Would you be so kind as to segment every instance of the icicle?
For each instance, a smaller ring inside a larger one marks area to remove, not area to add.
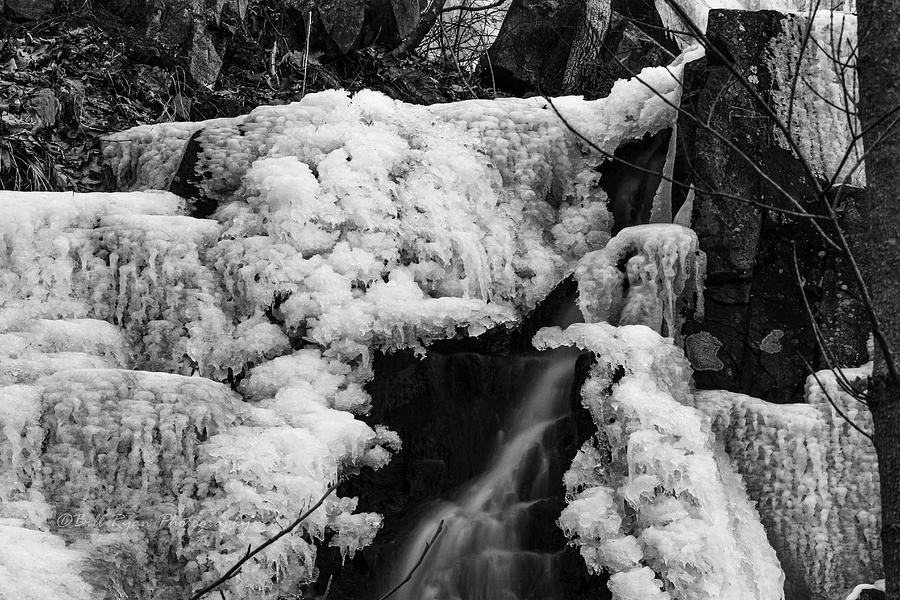
[[[670,139],[661,179],[655,195],[653,201],[650,219],[650,223],[669,223],[673,222],[672,210],[672,180],[674,175],[674,171],[677,143],[677,120],[672,126]]]

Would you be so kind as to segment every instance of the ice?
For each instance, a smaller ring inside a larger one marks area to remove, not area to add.
[[[614,573],[610,578],[608,584],[613,600],[671,600],[672,596],[667,592],[660,590],[662,582],[655,578],[655,574],[652,569],[645,566]]]
[[[80,352],[100,357],[119,367],[124,367],[130,364],[131,358],[128,344],[121,330],[110,323],[95,319],[74,319],[60,320],[39,319],[32,321],[26,321],[13,331],[27,342],[22,349],[29,348],[43,353],[66,352]]]
[[[863,430],[871,431],[871,417],[865,407],[840,388],[835,375],[829,371],[821,371],[807,379],[806,394],[808,404],[777,405],[744,395],[721,391],[699,391],[696,395],[698,407],[711,416],[714,430],[726,449],[735,468],[745,480],[751,498],[756,502],[764,524],[783,564],[790,565],[788,579],[800,581],[820,597],[838,597],[862,578],[876,579],[881,573],[878,508],[879,489],[877,463],[874,447],[837,412],[823,391],[823,387],[837,407]],[[849,382],[864,382],[871,372],[871,363],[855,369],[842,369]]]
[[[42,421],[47,436],[41,460],[43,469],[42,483],[49,501],[60,510],[98,515],[123,514],[152,520],[181,494],[192,494],[193,487],[207,485],[195,479],[200,447],[206,438],[236,423],[241,406],[239,398],[225,386],[203,379],[170,374],[110,369],[67,370],[42,380],[42,402],[46,408]]]
[[[39,421],[41,409],[40,389],[34,386],[24,385],[10,385],[0,387],[0,517],[11,517],[10,511],[14,510],[14,504],[18,502],[30,503],[33,499],[28,491],[32,483],[40,479],[41,471],[40,452],[43,434]],[[40,526],[44,524],[40,521],[31,525]]]
[[[683,353],[670,340],[642,325],[616,327],[603,322],[540,330],[533,343],[541,350],[570,344],[592,352],[596,360],[582,389],[582,400],[598,427],[598,433],[581,448],[565,478],[569,501],[558,523],[581,553],[591,571],[611,571],[609,587],[615,599],[657,598],[776,600],[783,598],[784,574],[743,485],[712,433],[709,418],[693,407],[689,367]]]
[[[675,3],[685,11],[691,20],[700,30],[705,32],[707,28],[708,14],[711,9],[719,9],[748,11],[771,10],[783,13],[796,13],[805,14],[814,9],[824,11],[825,4],[811,0],[706,0],[699,2],[688,0],[655,0],[655,5],[659,13],[665,28],[675,32],[687,32],[691,31],[684,23],[675,10],[671,7],[671,3]],[[838,0],[827,4],[828,8],[835,11],[843,11],[855,13],[855,0]],[[673,35],[682,47],[696,43],[696,36],[677,33]]]
[[[586,318],[591,321],[605,321],[615,325],[641,324],[674,337],[680,336],[680,324],[686,310],[693,309],[695,318],[702,317],[706,259],[693,230],[675,224],[650,224],[625,228],[609,241],[604,249],[588,253],[579,262],[574,273],[579,285],[579,305]]]
[[[863,152],[862,144],[856,138],[861,129],[856,113],[857,82],[855,65],[857,46],[857,15],[841,11],[822,9],[811,16],[806,12],[787,16],[783,21],[783,31],[769,43],[769,69],[772,74],[772,107],[787,126],[804,157],[818,177],[828,179],[839,174],[841,183],[846,176],[848,183],[857,187],[865,187],[865,169],[861,163]],[[781,147],[789,150],[790,146],[782,132],[772,129]],[[800,53],[807,26],[810,31],[801,61]],[[792,82],[799,68],[799,83],[793,87]],[[791,102],[792,87],[796,88]]]
[[[169,185],[190,138],[199,150],[200,187],[219,207],[209,219],[191,218],[185,201],[163,192],[88,194],[0,193],[0,257],[0,426],[2,518],[64,537],[84,560],[84,581],[129,596],[167,599],[219,577],[253,545],[259,544],[320,499],[329,487],[363,468],[380,468],[401,448],[397,433],[362,420],[372,403],[363,386],[372,378],[372,354],[407,348],[422,353],[433,340],[481,334],[491,327],[513,326],[575,268],[578,259],[608,242],[610,221],[595,168],[603,159],[563,125],[545,99],[477,101],[425,107],[402,104],[375,92],[309,94],[298,104],[258,108],[248,115],[199,123],[146,126],[111,136],[105,151],[120,185],[136,189]],[[240,598],[280,597],[315,579],[317,543],[327,538],[346,558],[370,542],[382,524],[379,515],[357,511],[355,499],[333,495],[296,532],[271,546],[224,589]],[[567,120],[610,152],[625,141],[670,126],[676,114],[644,87],[633,81],[617,83],[610,100],[588,102],[574,97],[555,101]],[[664,68],[644,72],[674,100],[681,88]],[[82,527],[64,527],[55,516],[65,512],[83,516]],[[622,328],[640,348],[647,334]],[[675,364],[660,369],[676,388]]]

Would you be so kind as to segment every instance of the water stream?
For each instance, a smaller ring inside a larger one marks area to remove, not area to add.
[[[541,550],[533,528],[541,503],[554,501],[560,493],[560,480],[549,476],[551,465],[548,450],[554,438],[554,431],[570,414],[570,402],[577,352],[566,348],[516,360],[529,360],[526,366],[533,376],[521,403],[506,425],[496,449],[483,472],[465,485],[455,499],[437,505],[419,522],[403,548],[393,570],[394,584],[403,580],[421,558],[423,549],[443,520],[443,531],[407,583],[391,597],[400,600],[557,600],[560,596],[558,581],[559,554]]]

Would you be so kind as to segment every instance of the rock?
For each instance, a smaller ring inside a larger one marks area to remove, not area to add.
[[[581,12],[581,3],[577,0],[513,0],[496,39],[488,52],[497,87],[518,94],[536,91],[551,94],[557,93],[561,88],[574,34]]]
[[[616,79],[631,77],[645,67],[669,64],[679,51],[674,41],[661,34],[661,20],[653,2],[642,1],[630,2],[615,0],[514,0],[504,21],[497,38],[489,51],[490,65],[498,88],[520,95],[539,92],[549,94],[577,94],[592,98],[607,96]],[[484,73],[489,73],[487,61],[483,61]]]
[[[796,245],[798,268],[814,310],[827,292],[822,283],[822,274],[837,266],[838,256],[829,250],[807,219],[759,209],[747,203],[718,194],[732,194],[784,209],[796,208],[721,139],[683,116],[678,122],[680,154],[690,156],[697,187],[692,220],[708,259],[705,322],[687,333],[703,331],[723,344],[715,357],[723,366],[717,371],[708,367],[718,364],[708,356],[694,357],[699,369],[695,379],[700,387],[728,389],[776,402],[790,402],[802,399],[803,383],[808,372],[805,362],[821,367],[814,334],[798,288],[793,256]],[[731,74],[711,56],[687,66],[684,107],[734,142],[771,178],[805,204],[808,211],[823,213],[824,206],[815,200],[813,188],[803,176],[800,162],[778,140],[775,123],[739,84],[728,85]],[[786,16],[772,11],[753,12],[714,10],[709,13],[708,35],[723,44],[739,65],[751,66],[755,87],[764,98],[772,98],[788,64],[774,64],[769,58],[773,43],[786,43]],[[852,347],[842,354],[858,357],[863,350],[866,331],[831,329],[836,343]],[[847,277],[842,274],[833,278],[830,306],[853,301],[848,295],[834,296]],[[689,170],[683,167],[676,180],[690,180]],[[809,98],[798,98],[798,104],[809,102]]]
[[[661,177],[650,173],[661,173],[664,165],[672,129],[665,129],[652,135],[646,134],[640,139],[623,144],[614,152],[615,158],[624,162],[606,161],[597,169],[601,172],[600,186],[607,193],[609,200],[609,209],[614,218],[612,234],[616,234],[623,228],[650,222],[651,210],[655,192],[661,181]]]
[[[15,16],[30,20],[36,20],[46,16],[54,11],[56,4],[55,0],[6,0],[5,5]],[[3,9],[3,2],[0,2],[0,9]]]

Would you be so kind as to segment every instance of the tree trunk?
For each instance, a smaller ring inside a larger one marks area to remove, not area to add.
[[[896,107],[900,97],[900,61],[897,56],[900,45],[900,0],[871,0],[859,3],[859,47],[858,70],[860,91],[858,109],[861,124],[867,132],[864,138],[868,201],[865,208],[869,245],[863,259],[867,282],[872,295],[876,313],[880,316],[886,340],[894,354],[900,349],[900,293],[900,199],[900,140],[895,129],[881,141],[876,141],[895,123],[893,115],[876,124],[879,117]],[[881,349],[877,348],[869,404],[874,423],[874,441],[878,457],[881,486],[883,555],[888,600],[900,600],[900,381],[889,375],[887,360]]]
[[[611,7],[608,0],[587,0],[582,9],[583,10],[572,45],[565,70],[563,80],[562,91],[566,94],[573,94],[581,92],[590,71],[598,69],[604,52],[603,47],[605,36],[610,23]]]

